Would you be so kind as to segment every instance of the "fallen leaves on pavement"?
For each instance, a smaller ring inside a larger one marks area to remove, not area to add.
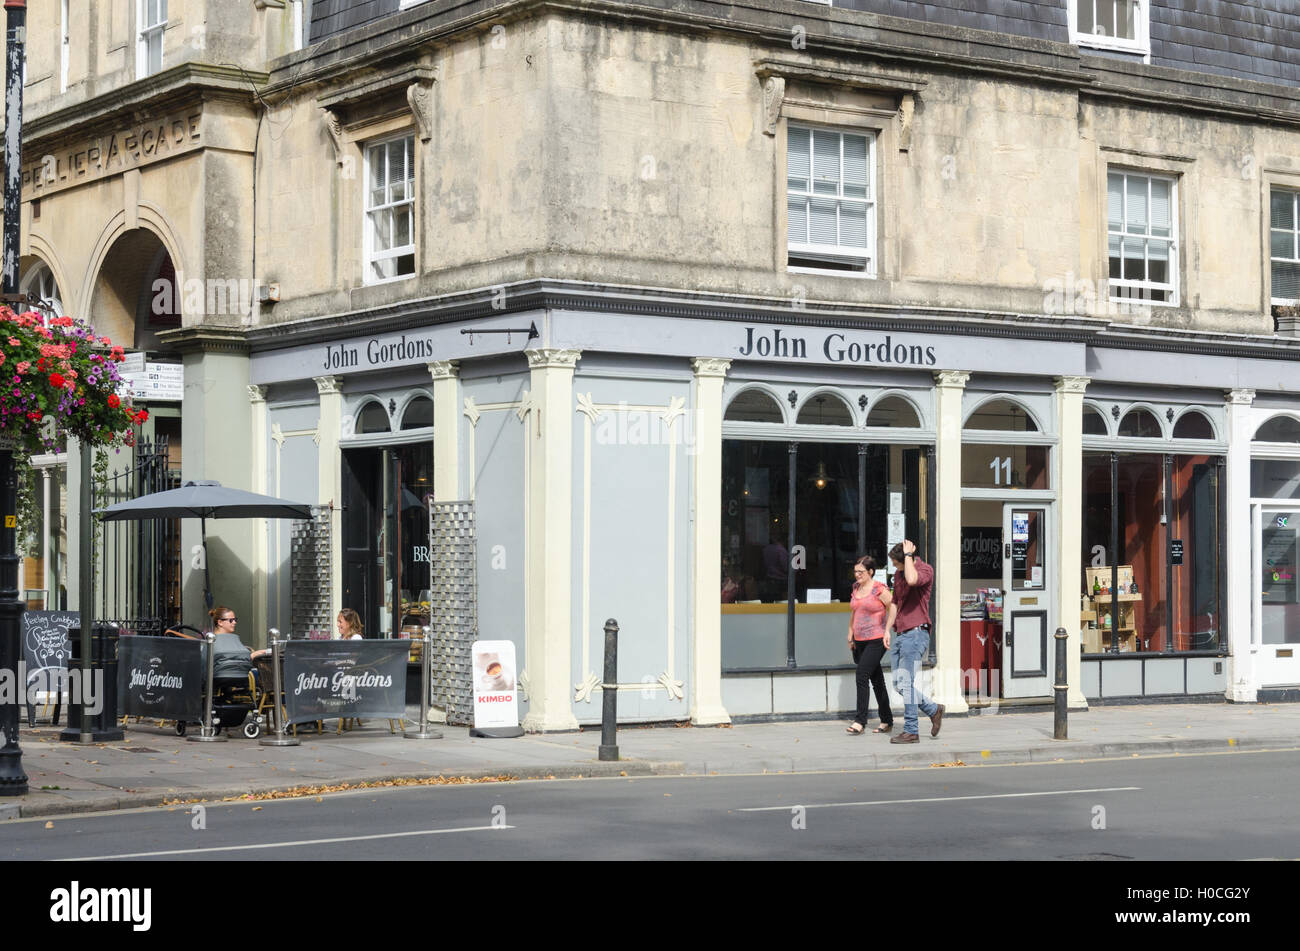
[[[221,798],[221,802],[237,802],[271,800],[314,796],[320,802],[322,794],[362,789],[416,786],[432,786],[508,782],[515,781],[519,778],[509,773],[486,777],[446,776],[415,778],[400,778],[387,780],[302,786],[281,790],[272,790]],[[202,802],[202,798],[165,800],[163,805],[180,805]]]

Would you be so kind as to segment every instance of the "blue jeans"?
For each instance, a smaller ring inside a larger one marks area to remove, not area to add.
[[[934,701],[924,696],[915,681],[921,672],[923,660],[928,653],[929,643],[929,631],[925,628],[920,627],[895,633],[891,640],[889,652],[895,688],[901,696],[904,707],[904,733],[919,734],[918,708],[929,717],[933,717],[939,707]]]

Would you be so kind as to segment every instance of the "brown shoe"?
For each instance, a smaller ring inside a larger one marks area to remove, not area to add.
[[[919,735],[914,733],[903,732],[895,736],[891,737],[890,744],[896,744],[919,743]]]
[[[930,718],[932,723],[931,734],[932,737],[937,737],[940,731],[943,715],[946,709],[943,704],[939,704],[935,714]]]

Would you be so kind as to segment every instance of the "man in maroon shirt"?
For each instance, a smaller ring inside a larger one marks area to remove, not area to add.
[[[931,719],[931,737],[938,736],[945,707],[924,696],[916,682],[929,647],[931,622],[929,610],[933,578],[933,567],[916,557],[916,545],[907,539],[891,548],[889,556],[895,567],[893,599],[888,612],[884,641],[890,655],[895,687],[901,695],[904,706],[904,731],[891,738],[891,743],[919,743],[918,707]]]

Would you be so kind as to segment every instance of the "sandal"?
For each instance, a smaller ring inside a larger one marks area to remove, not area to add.
[[[860,735],[865,732],[865,727],[862,725],[855,722],[846,728],[846,733],[853,735]]]
[[[871,732],[878,734],[886,734],[891,732],[893,724],[892,723],[879,725]]]

